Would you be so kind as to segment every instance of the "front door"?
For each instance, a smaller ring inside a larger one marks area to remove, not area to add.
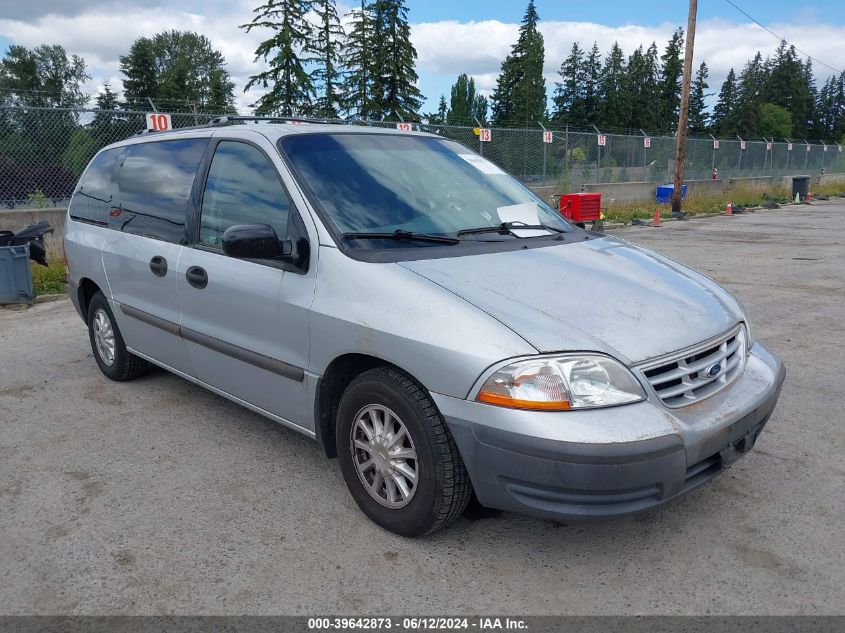
[[[213,387],[298,427],[308,428],[305,374],[308,360],[308,313],[313,295],[314,281],[313,266],[310,273],[284,268],[280,262],[241,260],[224,255],[221,248],[221,237],[229,226],[240,224],[270,224],[280,239],[291,237],[291,227],[301,227],[302,223],[269,155],[275,151],[272,145],[231,140],[219,140],[209,167],[200,205],[200,219],[194,247],[186,247],[179,261],[178,282],[182,308],[182,334],[197,378]]]

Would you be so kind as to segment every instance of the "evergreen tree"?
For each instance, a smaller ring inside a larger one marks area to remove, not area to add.
[[[707,95],[706,91],[709,87],[707,80],[709,75],[709,71],[706,63],[702,61],[693,80],[690,93],[688,126],[691,134],[696,134],[700,135],[705,133],[708,127],[708,115],[706,111],[706,106],[705,99]]]
[[[361,5],[351,11],[348,16],[351,26],[348,32],[344,54],[347,69],[344,79],[344,102],[346,111],[362,119],[368,119],[372,116],[374,63],[372,44],[374,28],[373,7],[366,4],[365,0],[361,0]]]
[[[830,76],[819,92],[815,109],[816,115],[815,119],[814,136],[821,138],[836,138],[832,135],[836,120],[835,105],[834,103],[836,91],[836,77]]]
[[[485,95],[477,94],[474,99],[471,110],[471,117],[473,121],[477,120],[486,126],[488,113],[488,101]]]
[[[811,71],[808,78],[805,73],[805,68],[798,56],[794,46],[787,46],[786,41],[781,41],[773,58],[767,60],[765,81],[762,98],[768,103],[780,106],[790,112],[794,130],[801,135],[810,133],[813,105],[814,82]]]
[[[452,125],[462,125],[472,122],[472,116],[476,95],[474,79],[469,77],[465,74],[461,74],[457,79],[456,83],[452,86],[451,93],[450,103],[447,115],[447,122]]]
[[[626,69],[624,53],[615,41],[606,59],[599,82],[599,99],[600,103],[598,115],[598,126],[603,127],[621,128],[627,126],[630,116],[630,108],[628,96],[626,92]]]
[[[655,106],[659,101],[656,88],[658,70],[657,65],[657,46],[653,44],[645,53],[641,45],[628,59],[627,70],[624,83],[628,102],[626,105],[629,110],[628,120],[625,126],[634,130],[647,129],[654,129],[660,126]]]
[[[120,106],[118,94],[112,91],[107,81],[103,86],[103,90],[96,98],[96,105],[98,110],[90,125],[90,132],[99,147],[119,139],[120,129],[126,124],[126,119],[119,114]]]
[[[797,102],[791,113],[793,122],[794,133],[797,135],[804,135],[809,134],[813,127],[816,114],[815,111],[815,106],[818,93],[815,83],[812,66],[812,60],[808,58],[802,68],[801,81],[797,96]]]
[[[133,109],[149,109],[148,97],[159,107],[184,111],[194,106],[200,111],[219,113],[234,111],[234,85],[226,69],[225,59],[221,53],[213,48],[207,37],[192,32],[172,30],[156,34],[152,37],[142,37],[135,40],[126,56],[120,56],[120,66],[124,76],[124,95],[127,106]]]
[[[717,102],[714,107],[712,121],[712,127],[715,132],[723,136],[734,136],[737,130],[738,86],[735,71],[732,67],[721,87],[718,97]]]
[[[263,115],[269,114],[294,115],[310,114],[314,107],[315,90],[311,75],[305,67],[316,60],[313,54],[314,28],[305,16],[312,7],[311,0],[268,0],[254,10],[255,16],[252,21],[239,27],[249,32],[255,28],[265,28],[273,31],[273,35],[258,46],[255,52],[255,61],[261,59],[269,64],[269,68],[250,77],[245,87],[245,92],[255,86],[271,90],[258,99],[255,110],[256,114]]]
[[[448,114],[448,109],[446,100],[445,95],[441,94],[436,115],[436,123],[446,123]]]
[[[369,3],[362,0],[361,5],[350,13],[351,25],[347,37],[345,56],[347,71],[345,81],[347,109],[361,118],[389,120],[414,120],[419,118],[418,110],[424,99],[417,86],[418,78],[415,68],[417,53],[410,39],[410,29],[404,0],[375,0]],[[439,115],[431,115],[429,119],[436,119]]]
[[[669,41],[661,58],[662,64],[659,85],[660,111],[660,128],[666,130],[675,130],[677,126],[680,104],[680,94],[683,69],[682,49],[684,44],[684,29],[678,28]]]
[[[546,118],[546,99],[545,80],[543,76],[544,50],[543,38],[537,27],[539,19],[533,0],[530,0],[520,26],[518,40],[502,64],[496,88],[492,96],[493,119],[498,124],[522,124],[534,126]]]
[[[584,58],[584,52],[575,41],[568,57],[563,62],[558,73],[561,78],[561,82],[556,82],[556,87],[553,99],[554,107],[552,121],[559,125],[577,123],[585,118],[583,113],[585,85],[583,80]]]
[[[373,117],[384,120],[414,120],[419,118],[418,111],[424,99],[417,86],[418,78],[415,68],[417,53],[410,39],[410,29],[407,16],[408,11],[404,0],[374,0],[373,5],[373,35],[372,39],[373,71]]]
[[[737,87],[736,131],[740,136],[745,135],[746,137],[759,135],[759,126],[762,106],[765,101],[763,92],[766,78],[766,69],[761,55],[758,51],[754,58],[747,63],[740,76]]]
[[[834,82],[834,92],[832,100],[833,108],[833,112],[831,116],[831,121],[832,127],[828,135],[840,144],[845,144],[845,72],[842,72]]]
[[[316,84],[319,91],[319,96],[315,104],[314,112],[319,116],[330,118],[337,118],[343,108],[343,98],[341,86],[342,52],[345,34],[339,21],[335,0],[315,0],[313,7],[318,23],[315,31],[314,48],[318,66],[312,73],[312,79]]]
[[[584,91],[583,121],[573,121],[577,125],[581,125],[585,126],[596,123],[599,116],[599,83],[602,72],[602,64],[600,50],[595,42],[584,62],[581,74],[581,80],[585,86]]]
[[[154,99],[158,97],[158,66],[152,38],[143,37],[135,40],[127,54],[119,57],[121,70],[124,76],[123,84],[125,104],[129,109],[144,110],[149,109],[148,99]]]

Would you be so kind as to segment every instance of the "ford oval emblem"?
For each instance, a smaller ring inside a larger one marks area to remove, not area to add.
[[[718,362],[707,368],[706,373],[711,377],[715,377],[721,372],[722,368],[721,363]]]

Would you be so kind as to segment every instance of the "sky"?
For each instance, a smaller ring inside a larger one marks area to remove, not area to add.
[[[255,90],[243,93],[243,86],[262,64],[254,62],[254,50],[267,33],[255,28],[249,35],[237,27],[250,20],[258,0],[21,0],[0,0],[0,46],[4,51],[10,43],[32,47],[42,43],[57,43],[85,58],[92,78],[84,88],[95,95],[106,81],[119,91],[121,84],[118,57],[126,52],[136,38],[172,28],[193,30],[207,36],[226,58],[229,72],[236,83],[237,104],[243,113],[262,94]],[[448,95],[458,73],[473,75],[482,93],[492,93],[501,63],[515,41],[527,0],[407,0],[414,44],[418,53],[419,86],[426,98],[422,111],[435,111],[441,94]],[[604,55],[615,40],[628,55],[641,43],[645,48],[654,40],[661,50],[677,26],[687,27],[687,0],[535,0],[545,41],[546,60],[544,70],[548,95],[552,94],[560,65],[575,41],[587,49],[596,41]],[[818,81],[845,68],[845,0],[732,0],[769,29],[813,57]],[[706,60],[710,70],[710,92],[715,94],[731,67],[739,70],[755,52],[772,53],[779,41],[723,0],[699,0],[694,65]],[[338,0],[339,12],[346,12],[353,1]]]

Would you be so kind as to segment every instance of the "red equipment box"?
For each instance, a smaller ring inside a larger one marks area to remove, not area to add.
[[[559,210],[562,216],[568,220],[575,223],[596,222],[600,221],[601,211],[601,193],[576,193],[574,194],[561,194],[559,202]]]

